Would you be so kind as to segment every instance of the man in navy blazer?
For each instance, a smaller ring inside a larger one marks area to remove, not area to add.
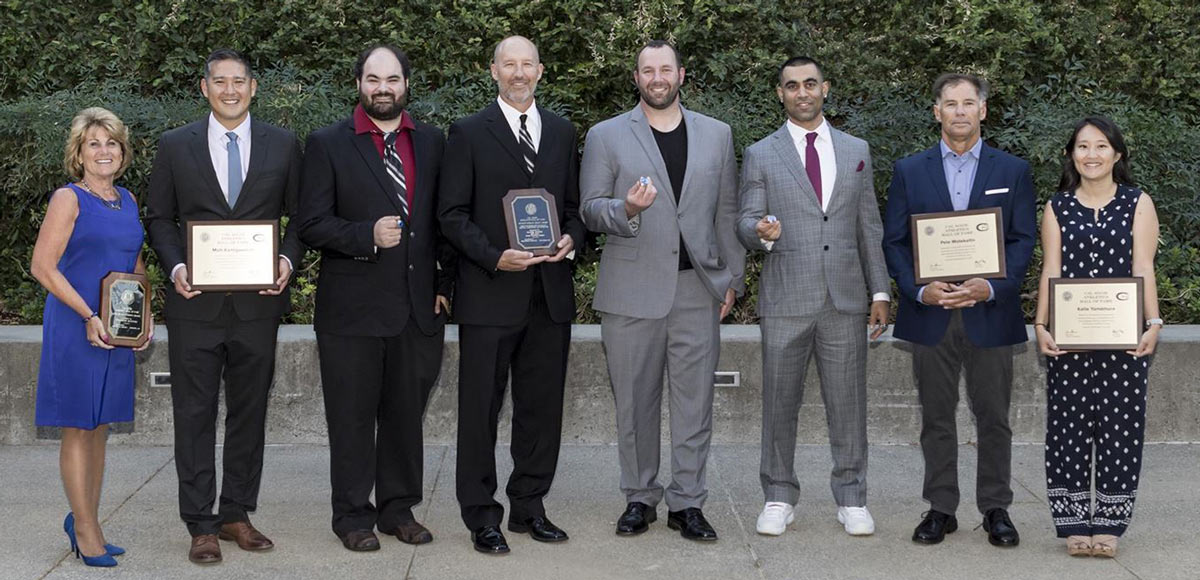
[[[900,293],[894,336],[913,343],[913,371],[922,408],[921,443],[925,465],[923,496],[932,506],[914,532],[914,542],[936,545],[957,528],[956,511],[958,504],[956,411],[960,373],[965,369],[968,396],[978,431],[977,503],[993,546],[1016,546],[1020,538],[1006,511],[1013,498],[1010,482],[1011,434],[1008,418],[1011,391],[1013,345],[1028,340],[1020,306],[1020,289],[1035,243],[1035,199],[1029,163],[981,142],[980,123],[986,116],[987,82],[971,75],[944,74],[934,82],[935,116],[941,124],[941,140],[937,146],[897,161],[889,191],[883,245],[890,275],[895,279]],[[938,282],[916,285],[909,217],[914,214],[990,208],[999,207],[1002,212],[1006,274],[1004,278],[972,278],[959,283]]]

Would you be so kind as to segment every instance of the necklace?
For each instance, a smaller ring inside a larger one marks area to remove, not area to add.
[[[122,199],[119,193],[113,188],[108,192],[116,195],[115,199],[110,200],[95,191],[91,188],[82,180],[77,184],[88,193],[101,201],[107,208],[115,210],[120,210],[122,205]]]

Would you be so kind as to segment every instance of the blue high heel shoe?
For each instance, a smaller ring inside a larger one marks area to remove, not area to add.
[[[83,555],[79,549],[75,529],[75,520],[72,511],[66,517],[63,524],[64,530],[70,542],[71,548],[77,558],[82,559],[85,565],[95,567],[113,567],[117,565],[117,561],[113,557],[113,553],[109,552],[109,546],[105,545],[106,553],[103,555],[94,557]],[[114,546],[112,547],[120,549],[119,547]],[[123,548],[120,553],[124,553]]]

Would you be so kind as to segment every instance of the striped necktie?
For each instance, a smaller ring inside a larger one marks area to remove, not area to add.
[[[399,130],[384,134],[385,153],[384,158],[386,171],[396,185],[396,192],[401,210],[401,217],[408,222],[409,212],[406,181],[402,162],[396,149],[396,140]]]
[[[526,125],[528,114],[521,114],[520,116],[519,143],[524,162],[524,168],[527,174],[531,176],[533,172],[536,158],[536,153],[531,136]]]

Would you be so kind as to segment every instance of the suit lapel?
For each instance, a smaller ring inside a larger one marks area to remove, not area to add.
[[[543,152],[555,151],[558,146],[558,134],[550,125],[547,121],[549,114],[545,109],[538,107],[538,111],[541,119],[541,132],[540,141],[538,147],[538,157],[535,162],[533,174],[531,180],[536,183],[546,163],[542,160],[548,160],[549,156],[544,157],[540,154]]]
[[[221,188],[214,169],[211,155],[208,144],[208,119],[207,117],[194,127],[190,148],[195,159],[196,166],[203,180],[208,185],[209,195],[214,195],[222,207],[229,208],[228,202]]]
[[[498,103],[492,102],[485,110],[487,125],[488,129],[512,158],[512,167],[524,174],[523,166],[524,162],[523,156],[518,149],[519,145]],[[545,137],[545,127],[543,123],[543,140]]]
[[[682,194],[689,190],[689,184],[692,176],[702,162],[699,155],[703,137],[699,133],[699,123],[695,122],[695,114],[680,105],[683,118],[681,122],[685,123],[687,150],[687,157],[684,176],[681,184],[680,201],[681,207],[689,197]]]
[[[252,191],[252,187],[262,172],[267,158],[272,147],[269,141],[269,134],[264,126],[251,118],[251,125],[252,138],[249,165],[244,183],[238,198],[238,204]]]
[[[660,193],[659,197],[666,197],[671,204],[675,206],[675,198],[665,164],[647,119],[639,103],[630,113],[630,129],[650,160],[655,170],[654,183],[655,187]],[[689,158],[691,155],[691,136],[689,131]]]
[[[347,125],[346,129],[353,144],[365,163],[370,169],[380,186],[380,191],[399,214],[400,208],[394,189],[395,185],[386,173],[382,159],[370,133],[355,134],[353,119]]]
[[[934,187],[937,205],[941,211],[953,211],[953,203],[951,199],[946,179],[943,161],[941,155],[940,145],[936,145],[925,152],[926,160],[926,167],[929,174],[929,179],[933,183]]]
[[[996,150],[985,144],[982,144],[976,172],[972,186],[972,189],[967,208],[977,208],[982,195],[987,179],[995,166],[995,160]]]
[[[802,196],[820,212],[821,208],[817,201],[815,191],[804,170],[803,164],[790,133],[786,125],[789,121],[785,121],[785,125],[775,132],[773,136],[773,144],[777,154],[794,178],[802,191]]]
[[[835,161],[835,178],[832,199],[830,200],[827,213],[832,213],[834,209],[850,202],[850,198],[857,193],[850,187],[852,176],[859,160],[852,157],[847,145],[845,134],[830,127],[830,134],[833,146]]]

